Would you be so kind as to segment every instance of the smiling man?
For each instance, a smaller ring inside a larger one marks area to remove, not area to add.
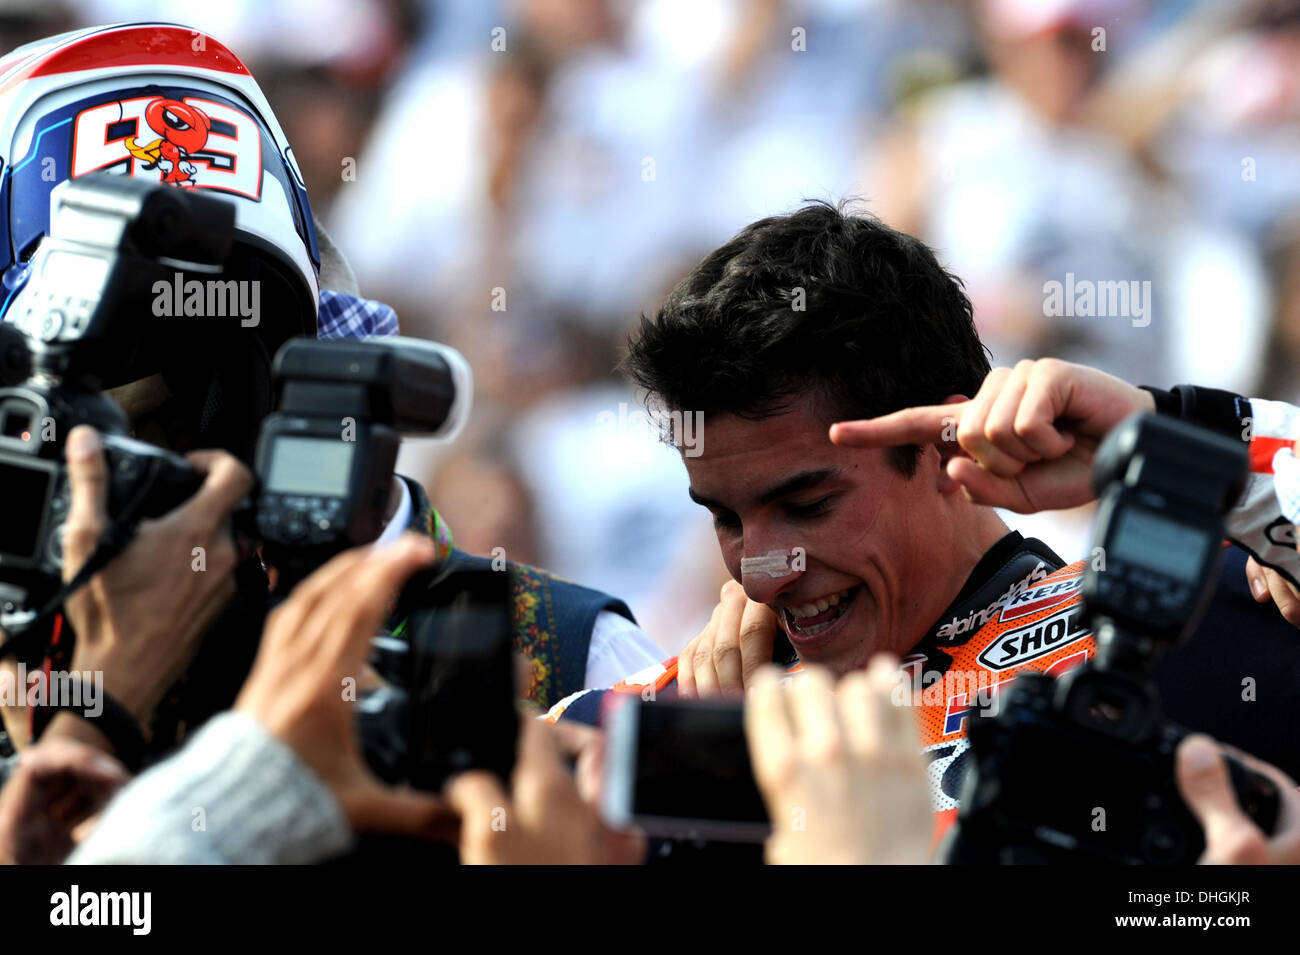
[[[757,221],[702,261],[640,325],[623,368],[659,408],[704,415],[702,454],[684,458],[692,499],[711,511],[722,555],[735,583],[728,584],[710,623],[680,657],[627,678],[616,690],[692,695],[741,688],[747,675],[761,662],[821,663],[841,675],[864,666],[880,650],[903,656],[925,639],[983,610],[1021,582],[1041,578],[1065,563],[1044,545],[1009,531],[993,509],[973,502],[945,470],[946,454],[936,443],[864,450],[831,443],[832,423],[974,397],[991,368],[962,288],[923,243],[871,219],[816,202],[793,213]],[[599,720],[602,694],[584,693],[561,702],[550,715],[592,722]],[[735,641],[714,641],[714,634],[739,632],[744,661]]]
[[[674,658],[630,676],[607,691],[583,690],[552,706],[548,719],[600,723],[617,700],[741,693],[764,663],[818,664],[843,677],[883,652],[902,658],[899,704],[915,708],[938,832],[952,823],[967,763],[969,710],[995,703],[995,689],[1026,668],[1058,676],[1095,652],[1092,634],[1076,624],[1083,560],[1068,565],[1044,544],[1008,530],[995,506],[1023,513],[1076,506],[1092,500],[1092,455],[1102,437],[1131,413],[1159,411],[1218,431],[1246,443],[1252,471],[1225,524],[1231,541],[1209,609],[1182,646],[1166,654],[1152,674],[1168,717],[1300,774],[1289,719],[1300,702],[1300,647],[1290,624],[1266,602],[1272,585],[1250,597],[1243,572],[1248,552],[1300,588],[1300,564],[1272,483],[1272,459],[1300,428],[1300,408],[1205,388],[1141,389],[1098,370],[1049,358],[991,370],[962,287],[921,242],[871,219],[816,202],[791,214],[757,221],[702,261],[637,330],[623,368],[659,408],[704,416],[699,455],[683,457],[692,498],[712,513],[721,553],[731,575],[709,624]],[[1244,693],[1268,680],[1268,693]]]
[[[755,407],[715,408],[707,419],[706,453],[687,462],[691,497],[711,511],[724,562],[749,599],[772,609],[800,661],[825,665],[840,674],[864,667],[877,651],[905,654],[944,612],[983,555],[1009,532],[993,510],[969,502],[944,470],[934,447],[899,455],[883,449],[865,452],[832,444],[827,436],[830,423],[856,414],[872,396],[834,395],[832,382],[803,378],[804,392],[790,396],[763,418],[752,418]],[[757,556],[790,554],[789,568],[772,563],[744,566]],[[775,342],[764,351],[774,357],[783,350]],[[799,333],[795,321],[780,335]],[[678,667],[694,676],[690,660]]]

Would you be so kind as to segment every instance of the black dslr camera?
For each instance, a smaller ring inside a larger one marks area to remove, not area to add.
[[[127,438],[128,422],[119,407],[100,389],[136,379],[140,358],[150,341],[166,337],[161,318],[151,313],[155,282],[170,284],[176,272],[219,274],[234,240],[234,208],[221,200],[112,175],[94,175],[62,183],[51,192],[50,229],[28,262],[29,278],[15,299],[0,330],[0,375],[0,493],[10,505],[0,528],[0,625],[12,636],[30,626],[61,587],[61,531],[70,503],[63,448],[68,432],[78,424],[92,425],[103,435],[109,471],[109,514],[120,527],[169,512],[193,494],[202,482],[199,474],[176,454]]]
[[[1204,833],[1177,791],[1174,775],[1175,750],[1188,731],[1165,721],[1148,671],[1160,654],[1188,633],[1205,608],[1221,557],[1224,512],[1237,500],[1244,483],[1248,458],[1243,444],[1165,416],[1143,414],[1130,417],[1106,437],[1097,451],[1092,482],[1100,495],[1094,552],[1082,584],[1083,615],[1098,644],[1094,659],[1057,679],[1035,673],[1018,676],[994,713],[973,711],[967,725],[973,761],[963,780],[958,821],[939,854],[947,863],[1096,863],[1190,864],[1204,852]],[[1280,806],[1275,784],[1228,757],[1226,761],[1241,807],[1264,832],[1272,832]]]
[[[384,528],[398,450],[403,435],[447,439],[458,432],[468,414],[472,391],[471,371],[461,354],[439,343],[396,337],[371,341],[319,341],[305,338],[288,341],[276,355],[273,373],[279,395],[277,410],[262,423],[256,456],[259,491],[252,520],[267,563],[278,569],[277,591],[282,593],[332,556],[348,548],[376,540]]]
[[[273,371],[280,402],[261,428],[256,457],[259,488],[254,504],[239,523],[251,527],[277,577],[271,605],[284,598],[297,582],[339,552],[380,538],[393,485],[395,459],[403,435],[449,439],[466,419],[472,394],[471,370],[457,351],[435,343],[403,337],[370,341],[290,340],[277,353]],[[394,610],[395,630],[373,639],[370,661],[387,685],[358,694],[357,709],[363,752],[382,778],[436,791],[447,776],[469,768],[486,768],[508,778],[518,742],[513,647],[513,598],[509,573],[449,562],[408,581]]]

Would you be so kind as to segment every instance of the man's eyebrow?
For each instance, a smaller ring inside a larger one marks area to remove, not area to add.
[[[764,505],[787,495],[811,488],[835,477],[840,473],[839,469],[823,469],[813,471],[803,472],[788,479],[760,495],[757,499],[758,505]],[[688,488],[688,494],[695,503],[713,510],[729,511],[731,509],[717,501],[713,500],[698,493],[692,488]]]
[[[835,477],[840,473],[838,469],[823,469],[812,471],[802,472],[761,494],[756,501],[761,505],[767,504],[791,494],[817,486]]]

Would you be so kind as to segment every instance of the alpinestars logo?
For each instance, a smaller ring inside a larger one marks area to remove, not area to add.
[[[955,617],[937,629],[935,635],[938,639],[953,640],[961,636],[974,633],[985,625],[1004,607],[1038,581],[1045,579],[1050,573],[1044,563],[1040,561],[1025,577],[1015,583],[1004,593],[982,610],[973,610],[964,617]]]
[[[977,659],[983,665],[993,670],[1003,670],[1017,667],[1029,661],[1053,652],[1075,641],[1089,636],[1090,632],[1083,623],[1081,606],[1075,605],[1066,611],[1003,633],[981,652]]]

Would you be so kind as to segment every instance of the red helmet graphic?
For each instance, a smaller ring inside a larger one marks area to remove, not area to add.
[[[125,143],[127,150],[144,164],[147,169],[162,168],[164,175],[161,182],[177,186],[194,186],[196,167],[188,159],[206,145],[212,124],[208,115],[196,106],[177,100],[160,97],[149,103],[145,110],[145,123],[161,137],[143,145],[134,137]]]
[[[211,122],[205,113],[196,107],[175,100],[159,99],[150,104],[146,109],[146,120],[151,128],[163,133],[163,138],[187,152],[195,152],[203,148],[211,128]]]

